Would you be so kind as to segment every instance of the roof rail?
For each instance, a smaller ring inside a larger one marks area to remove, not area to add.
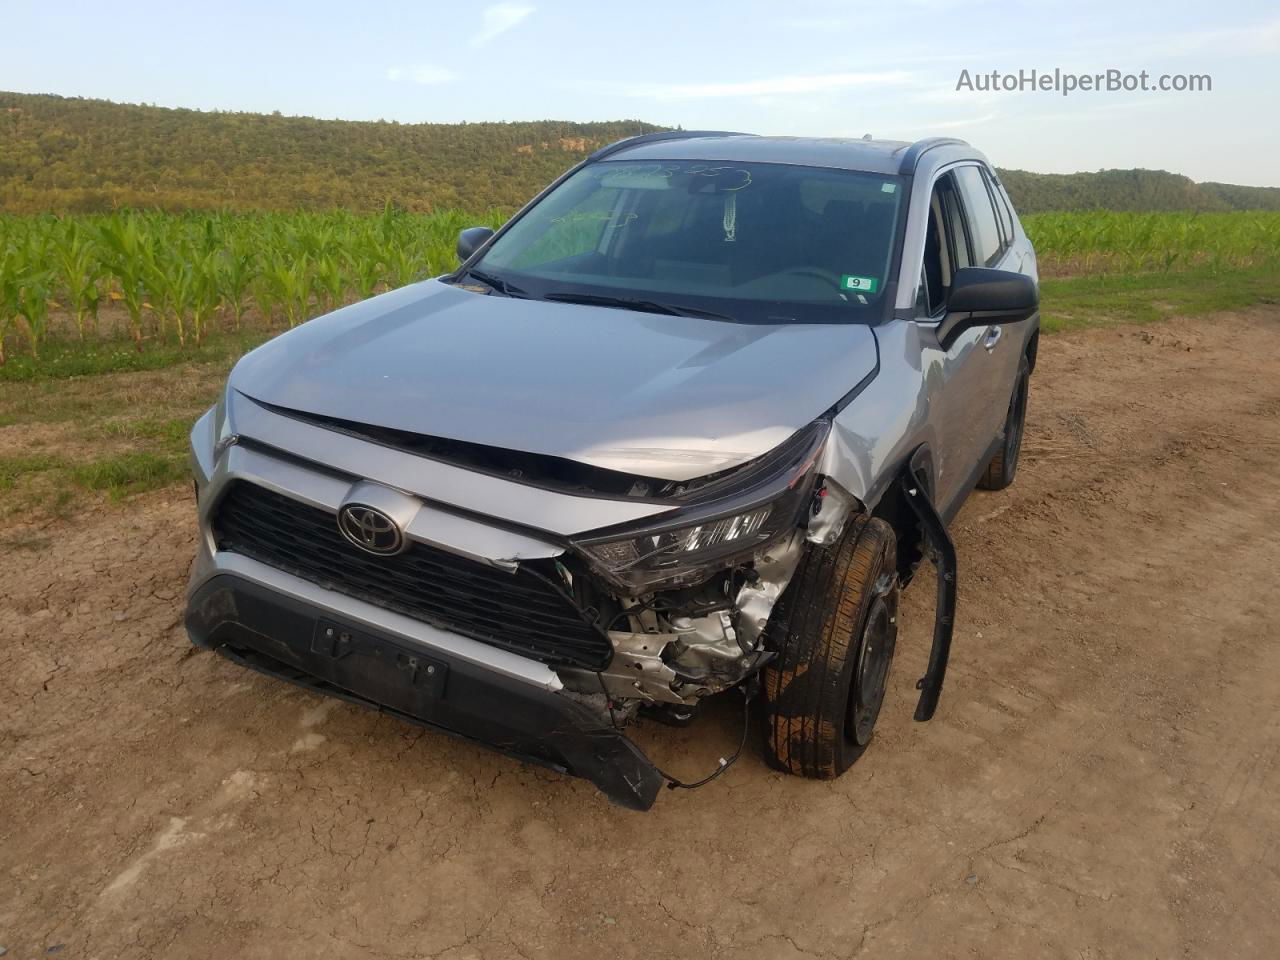
[[[602,159],[621,150],[647,143],[683,139],[709,137],[753,136],[745,133],[723,131],[690,130],[692,131],[676,130],[644,134],[620,140],[599,149],[587,157],[588,162]]]
[[[946,137],[932,137],[917,141],[907,148],[902,157],[899,169],[899,175],[913,174],[920,158],[925,153],[934,148],[950,145],[969,146],[968,142],[958,138]]]

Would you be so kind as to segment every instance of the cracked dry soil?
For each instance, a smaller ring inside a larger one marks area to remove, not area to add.
[[[1280,640],[1277,613],[1280,552],[1280,308],[1238,314],[1047,337],[1033,387],[1026,449],[1018,483],[1003,494],[976,493],[953,525],[962,565],[960,618],[949,681],[933,723],[913,724],[914,682],[925,664],[933,592],[928,572],[908,591],[904,631],[875,745],[838,782],[807,782],[775,774],[750,753],[720,781],[697,792],[666,792],[647,816],[612,808],[587,785],[270,680],[191,650],[179,622],[193,535],[191,506],[181,491],[166,491],[48,526],[23,549],[23,530],[11,529],[0,563],[0,942],[12,957],[166,957],[735,957],[1280,957]],[[663,766],[684,777],[703,774],[737,739],[733,697],[686,730],[643,726],[635,735]]]

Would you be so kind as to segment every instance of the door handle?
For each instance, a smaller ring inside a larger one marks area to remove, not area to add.
[[[1003,330],[1001,326],[997,325],[993,325],[988,328],[984,344],[985,349],[989,352],[993,351],[1003,334]]]

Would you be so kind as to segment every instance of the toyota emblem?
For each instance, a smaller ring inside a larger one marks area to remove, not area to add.
[[[377,509],[359,504],[346,504],[338,513],[338,528],[345,538],[355,546],[369,553],[379,555],[391,555],[399,553],[403,549],[404,543],[402,531],[388,515]]]

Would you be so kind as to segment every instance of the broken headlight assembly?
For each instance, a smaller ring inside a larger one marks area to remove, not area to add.
[[[657,589],[694,585],[725,569],[750,562],[763,548],[791,534],[805,518],[812,501],[817,464],[830,430],[830,421],[818,420],[769,453],[722,478],[697,489],[696,496],[676,510],[638,526],[597,531],[575,541],[574,546],[599,576],[626,596],[638,596]]]

